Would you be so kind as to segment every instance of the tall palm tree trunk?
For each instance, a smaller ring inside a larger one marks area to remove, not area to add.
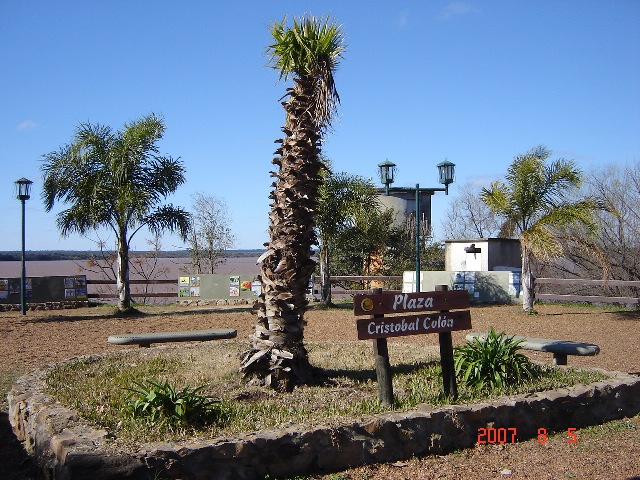
[[[522,265],[521,280],[523,296],[523,309],[529,312],[533,310],[535,302],[534,279],[532,261],[533,263],[533,257],[529,247],[522,243]]]
[[[131,296],[129,278],[129,248],[126,240],[127,236],[127,232],[126,231],[121,231],[117,242],[117,247],[118,251],[117,256],[118,267],[117,272],[117,280],[116,282],[118,298],[117,308],[119,312],[125,312],[131,308]]]
[[[325,305],[329,306],[332,302],[331,293],[329,258],[329,247],[325,244],[321,244],[319,250],[320,269],[321,285],[321,302]]]
[[[241,369],[255,383],[267,385],[282,391],[289,391],[298,383],[307,383],[311,377],[311,369],[303,342],[304,314],[307,307],[306,291],[316,263],[311,258],[315,237],[313,216],[316,206],[317,191],[321,183],[320,134],[316,123],[310,114],[310,103],[313,99],[314,87],[312,79],[295,78],[294,88],[289,89],[289,99],[283,103],[286,113],[285,138],[275,141],[282,144],[272,162],[280,167],[279,172],[271,172],[276,179],[273,185],[269,232],[271,240],[265,245],[268,249],[262,256],[261,274],[262,292],[257,303],[257,322],[250,349],[243,357]]]

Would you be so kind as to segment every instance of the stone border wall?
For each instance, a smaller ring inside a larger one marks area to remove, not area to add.
[[[26,304],[27,310],[33,311],[38,310],[54,310],[71,309],[89,307],[89,300],[85,300],[83,301],[71,301],[51,302],[29,303]],[[20,311],[22,305],[18,304],[0,304],[0,311]]]
[[[182,298],[178,298],[177,303],[178,305],[187,306],[217,306],[240,305],[251,305],[254,303],[254,299],[202,299],[192,298],[186,299]]]
[[[611,377],[604,381],[546,392],[506,397],[486,403],[437,407],[422,404],[415,411],[387,413],[336,426],[321,426],[308,430],[293,426],[192,444],[156,443],[143,445],[139,451],[128,454],[116,453],[109,449],[107,432],[90,428],[76,417],[74,412],[57,404],[52,397],[42,394],[44,378],[52,367],[48,366],[19,378],[8,396],[10,420],[16,435],[30,454],[35,455],[44,480],[184,479],[256,479],[268,474],[274,477],[343,470],[358,465],[403,460],[415,455],[443,454],[476,444],[479,428],[517,428],[517,441],[535,437],[539,428],[547,428],[549,432],[582,427],[640,414],[640,377],[624,373],[600,371]]]

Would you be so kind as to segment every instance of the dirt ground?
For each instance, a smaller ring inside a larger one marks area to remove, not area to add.
[[[444,456],[432,456],[389,464],[363,467],[324,477],[328,479],[429,479],[502,478],[525,479],[601,478],[640,479],[640,416],[631,419],[577,431],[577,442],[570,444],[564,434],[552,435],[544,445],[535,439],[510,444],[481,446]],[[147,315],[131,318],[114,318],[109,306],[73,310],[28,312],[25,317],[16,312],[0,312],[0,385],[3,396],[17,376],[41,365],[80,355],[119,350],[124,348],[108,344],[105,339],[111,334],[217,328],[237,328],[239,338],[247,338],[252,332],[254,317],[246,308],[222,308],[162,306],[142,308]],[[594,357],[569,357],[569,365],[636,373],[640,375],[640,312],[575,306],[540,305],[536,316],[525,315],[520,306],[495,306],[473,307],[472,314],[472,331],[487,331],[491,325],[497,330],[512,334],[557,339],[568,339],[594,343],[600,346],[601,353]],[[351,309],[313,310],[307,313],[306,339],[327,341],[333,339],[357,341],[354,318]],[[5,479],[12,480],[36,478],[33,464],[9,430],[5,402],[3,398],[0,407],[0,461]],[[437,346],[438,335],[418,335],[389,340]],[[551,354],[530,352],[529,356],[539,361],[551,363]],[[454,345],[463,343],[466,332],[453,332]]]

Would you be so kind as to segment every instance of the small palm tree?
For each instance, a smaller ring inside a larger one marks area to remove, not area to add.
[[[123,131],[113,132],[110,127],[97,124],[83,123],[77,128],[72,143],[56,151],[44,155],[42,170],[44,174],[43,200],[47,211],[52,209],[57,200],[70,206],[57,215],[57,225],[64,237],[74,232],[83,235],[92,230],[105,226],[113,231],[117,245],[117,273],[118,311],[125,312],[131,309],[131,295],[129,283],[129,245],[134,235],[145,225],[153,234],[158,235],[164,230],[178,231],[185,240],[189,224],[189,213],[171,205],[160,205],[161,200],[175,191],[184,181],[184,167],[180,161],[159,154],[156,144],[162,137],[165,129],[163,119],[151,114],[126,125]]]
[[[535,258],[547,259],[562,254],[562,242],[557,230],[576,223],[586,227],[587,232],[594,233],[597,227],[591,216],[600,205],[595,201],[590,199],[570,201],[570,194],[580,186],[582,173],[572,161],[561,159],[545,164],[552,153],[541,145],[526,153],[515,157],[507,172],[506,182],[497,181],[492,183],[489,189],[482,189],[481,198],[504,222],[502,227],[501,236],[510,237],[517,235],[520,241],[522,253],[523,308],[527,311],[533,310],[535,299],[533,287],[533,262]]]
[[[316,217],[317,234],[319,241],[319,252],[321,287],[321,301],[326,305],[331,305],[331,291],[329,266],[333,249],[346,237],[358,218],[367,212],[378,212],[380,205],[376,188],[370,181],[362,177],[344,172],[338,173],[329,173],[325,178],[319,190],[319,202]]]
[[[243,357],[241,369],[255,383],[269,385],[278,390],[291,390],[296,383],[310,381],[311,369],[303,342],[304,313],[307,306],[306,293],[315,264],[311,257],[315,241],[314,220],[317,204],[318,190],[322,182],[320,150],[322,135],[330,126],[339,99],[333,76],[344,48],[341,28],[328,17],[324,20],[309,16],[293,21],[293,27],[285,27],[286,18],[281,22],[274,22],[269,30],[275,42],[267,48],[273,68],[279,71],[281,79],[293,78],[294,86],[287,89],[286,100],[282,103],[286,113],[284,138],[276,141],[281,144],[272,163],[279,167],[279,171],[271,173],[276,179],[273,185],[269,230],[270,240],[266,245],[267,250],[261,257],[262,294],[258,301],[257,321],[250,349]]]

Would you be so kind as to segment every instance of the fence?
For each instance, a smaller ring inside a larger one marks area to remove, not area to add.
[[[557,302],[576,302],[597,303],[620,304],[630,306],[640,306],[640,300],[639,296],[640,288],[640,281],[602,280],[568,279],[548,278],[535,278],[534,283],[534,290],[538,300]],[[604,293],[609,293],[614,288],[626,293],[627,296],[593,295],[593,293],[598,293],[604,290]],[[545,293],[543,285],[553,285],[557,287],[553,289],[556,293]]]
[[[131,296],[133,298],[178,298],[178,285],[176,280],[168,279],[159,279],[157,280],[130,280],[129,284],[133,286]],[[348,295],[363,294],[368,292],[371,284],[375,284],[380,285],[386,283],[393,282],[401,285],[403,276],[332,276],[329,281],[333,284],[342,283],[340,284],[361,282],[363,288],[359,289],[341,288],[332,288],[332,295]],[[113,299],[117,298],[117,294],[114,280],[91,280],[87,279],[87,286],[97,286],[102,285],[111,287],[107,291],[93,292],[88,293],[88,298],[93,299]],[[312,280],[313,284],[313,296],[320,296],[320,277],[314,276]],[[164,289],[159,292],[153,290],[149,291],[148,288],[151,285],[171,285],[168,290]],[[136,290],[136,285],[144,285],[143,291]],[[391,286],[396,287],[391,289],[400,290],[396,284]]]
[[[331,295],[345,295],[366,294],[373,285],[377,286],[392,283],[390,290],[401,290],[403,277],[401,276],[330,276],[329,281],[331,284],[344,283],[344,284],[361,282],[362,289],[345,288],[345,286],[337,288],[331,288]],[[321,276],[314,276],[312,279],[312,292],[313,296],[320,296]]]
[[[176,279],[158,279],[154,280],[129,280],[129,285],[145,285],[144,290],[146,291],[138,291],[134,288],[132,288],[131,298],[167,298],[169,297],[177,298],[178,294],[178,284]],[[112,299],[118,297],[117,293],[114,288],[107,292],[88,293],[88,298]],[[115,287],[116,283],[114,280],[93,280],[87,279],[87,286],[96,285],[110,285]],[[152,291],[147,291],[148,285],[171,285],[172,287],[170,291],[164,291],[160,292]]]

